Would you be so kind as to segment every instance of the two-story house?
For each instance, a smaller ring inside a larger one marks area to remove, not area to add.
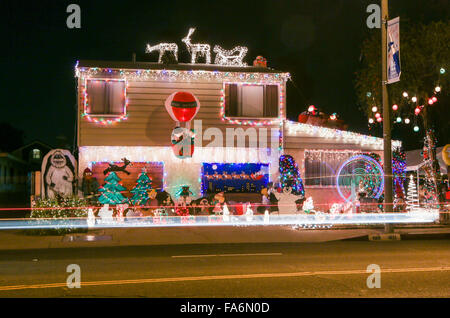
[[[277,182],[279,156],[283,153],[292,155],[298,163],[306,190],[306,196],[313,196],[315,202],[329,203],[342,201],[337,192],[333,175],[341,163],[353,155],[363,152],[375,152],[382,155],[382,139],[350,132],[286,121],[286,83],[290,78],[289,73],[261,67],[243,67],[200,64],[186,64],[166,65],[158,63],[132,62],[79,61],[76,66],[76,74],[78,81],[78,120],[79,176],[89,166],[101,185],[104,179],[103,170],[112,162],[120,162],[124,157],[131,161],[130,174],[119,174],[124,186],[130,189],[134,186],[138,175],[144,167],[152,178],[154,188],[163,188],[173,195],[184,185],[189,185],[194,197],[211,192],[224,191],[242,196],[252,192],[254,200],[260,200],[259,191],[262,185],[270,181]],[[191,125],[195,132],[195,146],[192,158],[180,159],[174,155],[171,142],[171,134],[176,125],[165,108],[166,99],[174,92],[190,92],[199,100],[200,108]]]

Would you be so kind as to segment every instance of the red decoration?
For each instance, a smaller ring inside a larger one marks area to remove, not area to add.
[[[253,62],[253,66],[256,67],[267,67],[267,60],[265,58],[261,56],[257,56],[255,60]]]
[[[188,122],[192,120],[200,109],[200,103],[198,99],[192,94],[188,92],[175,92],[169,96],[166,100],[165,105],[167,111],[171,117],[175,121],[184,122]]]

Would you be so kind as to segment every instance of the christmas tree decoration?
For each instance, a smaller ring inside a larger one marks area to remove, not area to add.
[[[303,182],[300,176],[298,166],[293,157],[289,155],[282,155],[279,159],[279,167],[280,179],[281,187],[284,188],[288,186],[292,187],[292,194],[296,195],[300,195],[304,196],[305,191],[304,190]]]
[[[110,172],[105,179],[106,184],[98,190],[101,194],[98,201],[102,204],[119,204],[127,202],[127,198],[120,193],[127,190],[126,188],[119,184],[120,179],[115,172]]]
[[[172,53],[174,56],[176,61],[178,61],[178,45],[175,43],[162,43],[152,46],[149,44],[147,44],[145,53],[150,53],[154,51],[159,51],[159,54],[158,63],[162,63],[162,61],[163,57],[166,52]]]
[[[428,195],[427,202],[426,202],[429,208],[435,208],[439,206],[439,202],[444,201],[443,194],[439,200],[439,197],[441,193],[440,189],[441,185],[439,181],[440,171],[439,163],[436,157],[436,140],[433,129],[428,129],[424,138],[424,145],[422,154],[423,158],[422,168],[425,172],[425,181],[424,183],[425,191]]]
[[[206,60],[206,64],[210,64],[211,62],[211,58],[210,45],[208,44],[192,44],[191,41],[191,35],[195,32],[196,28],[190,28],[187,36],[181,40],[186,44],[188,50],[191,55],[191,64],[195,64],[197,60],[197,56],[198,57],[204,56]]]
[[[403,184],[405,180],[406,176],[405,169],[406,171],[406,154],[398,149],[397,149],[392,152],[392,167],[394,178],[394,184],[395,196],[399,198],[404,198],[404,188]]]
[[[417,186],[415,182],[412,174],[411,173],[409,180],[408,187],[406,204],[406,208],[408,212],[414,212],[418,210],[419,208],[419,202],[417,190]]]
[[[218,45],[216,45],[213,50],[216,54],[215,63],[216,65],[233,66],[239,66],[241,67],[248,65],[242,61],[248,51],[247,47],[238,46],[230,50],[225,50]]]
[[[140,174],[137,180],[135,187],[130,191],[133,195],[130,199],[131,204],[136,206],[137,205],[146,205],[149,199],[149,192],[152,188],[152,180],[147,174],[145,168],[144,168]]]

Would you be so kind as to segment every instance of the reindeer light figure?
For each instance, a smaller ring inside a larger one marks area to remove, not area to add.
[[[146,51],[144,52],[149,53],[150,53],[154,51],[159,51],[159,56],[158,63],[162,63],[162,58],[166,51],[167,52],[173,52],[174,55],[176,60],[178,61],[178,47],[176,43],[162,43],[152,46],[149,45],[151,44],[147,44]]]
[[[190,54],[191,54],[191,63],[194,64],[196,63],[197,55],[200,56],[205,56],[206,60],[206,64],[210,64],[211,62],[211,58],[210,45],[208,44],[192,44],[190,38],[193,33],[194,33],[195,29],[196,28],[190,28],[187,36],[181,40],[186,44],[186,45]]]
[[[214,48],[214,52],[216,53],[215,62],[215,64],[221,65],[232,66],[247,66],[247,64],[243,62],[243,59],[248,51],[247,47],[243,47],[239,46],[236,47],[231,50],[225,50],[218,45],[217,44]]]

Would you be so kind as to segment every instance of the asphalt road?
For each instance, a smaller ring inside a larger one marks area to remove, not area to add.
[[[322,243],[296,244],[276,243],[270,244],[182,245],[164,246],[85,248],[7,251],[0,251],[0,297],[226,297],[421,297],[450,297],[450,240],[437,240],[418,240],[391,242],[339,241]],[[66,285],[68,274],[65,270],[69,264],[79,264],[81,271],[81,288],[68,289]],[[369,275],[366,271],[368,264],[378,264],[381,269],[381,288],[368,288],[366,282]]]

